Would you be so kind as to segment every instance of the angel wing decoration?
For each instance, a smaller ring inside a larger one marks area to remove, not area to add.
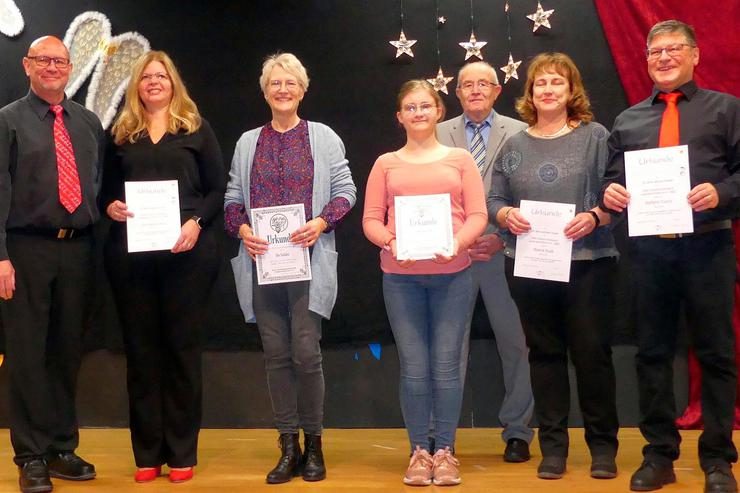
[[[64,37],[64,44],[68,47],[73,68],[66,90],[67,97],[72,98],[92,72],[99,60],[103,50],[108,46],[111,38],[111,23],[105,15],[99,12],[89,11],[77,16],[71,24]]]

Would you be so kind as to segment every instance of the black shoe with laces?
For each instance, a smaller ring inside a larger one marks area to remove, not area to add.
[[[278,484],[288,482],[294,477],[300,475],[302,460],[298,433],[284,433],[279,436],[278,443],[281,450],[281,455],[276,466],[266,475],[266,482],[269,484]]]
[[[738,490],[736,481],[733,475],[731,466],[728,464],[724,465],[716,465],[708,467],[705,472],[705,493],[737,493]]]
[[[47,462],[50,477],[68,480],[79,481],[91,480],[96,477],[95,467],[81,458],[73,452],[60,452],[56,455],[49,458]]]
[[[530,460],[530,454],[528,442],[522,439],[516,438],[510,438],[507,442],[503,457],[505,462],[514,463],[521,463]]]
[[[322,449],[321,435],[310,435],[306,434],[304,444],[303,469],[302,476],[305,481],[319,481],[326,478],[326,471]]]
[[[662,464],[648,460],[644,460],[639,468],[632,476],[630,482],[630,489],[633,491],[651,491],[661,489],[664,485],[676,482],[676,477],[673,468],[672,463]]]
[[[51,492],[53,488],[50,478],[46,462],[41,459],[35,459],[25,463],[19,467],[19,486],[22,493],[40,493]]]

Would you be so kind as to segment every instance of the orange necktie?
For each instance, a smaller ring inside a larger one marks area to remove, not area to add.
[[[81,203],[81,188],[73,149],[70,137],[63,121],[63,109],[61,105],[51,105],[51,109],[55,116],[53,128],[58,174],[58,192],[60,202],[69,213],[73,212],[78,208]]]
[[[659,147],[667,147],[679,145],[679,111],[677,105],[678,100],[684,95],[681,92],[676,91],[669,93],[659,93],[658,98],[666,103],[666,107],[663,113],[660,129],[659,138]]]

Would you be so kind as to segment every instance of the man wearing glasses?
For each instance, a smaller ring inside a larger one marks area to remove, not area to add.
[[[527,348],[517,309],[509,291],[504,272],[503,242],[490,224],[487,230],[468,251],[473,261],[471,268],[475,291],[480,290],[495,337],[499,355],[501,360],[505,391],[505,396],[499,412],[499,419],[503,426],[502,438],[507,444],[504,453],[504,460],[508,462],[524,462],[530,459],[529,445],[534,434],[528,423],[532,416],[534,403],[531,388]],[[496,113],[493,109],[494,102],[502,90],[494,70],[487,62],[474,62],[464,66],[459,72],[456,93],[464,113],[437,125],[437,137],[442,144],[468,149],[474,157],[482,176],[486,193],[490,188],[494,160],[502,145],[510,136],[526,128],[525,123]],[[461,362],[461,379],[464,383],[468,360],[470,329],[477,296],[473,296],[470,306]]]
[[[66,99],[64,91],[72,68],[68,50],[59,38],[48,36],[33,41],[22,64],[30,82],[30,91],[26,96],[0,109],[0,308],[6,336],[6,359],[9,376],[10,430],[22,493],[34,493],[52,491],[51,477],[73,480],[87,480],[95,477],[95,468],[75,454],[79,439],[75,407],[75,388],[81,357],[81,336],[92,291],[93,269],[91,228],[99,216],[96,198],[99,189],[104,142],[104,131],[97,117],[80,105]]]
[[[631,196],[625,187],[624,152],[688,144],[691,189],[686,198],[693,212],[694,233],[632,237],[631,246],[637,305],[637,365],[641,419],[640,429],[648,444],[643,448],[644,461],[632,477],[630,486],[633,491],[651,491],[676,481],[672,463],[679,457],[680,436],[674,422],[676,415],[672,370],[679,313],[677,307],[684,303],[690,335],[702,372],[702,397],[704,430],[699,440],[699,460],[705,475],[705,491],[709,493],[737,492],[737,487],[730,464],[738,460],[732,433],[736,386],[735,343],[732,324],[733,294],[736,273],[731,221],[736,216],[740,187],[740,99],[730,95],[698,88],[693,79],[694,67],[699,63],[699,52],[693,27],[672,19],[654,25],[647,36],[647,69],[655,87],[650,97],[625,111],[617,117],[609,140],[610,160],[605,177],[601,205],[615,213],[625,211]]]

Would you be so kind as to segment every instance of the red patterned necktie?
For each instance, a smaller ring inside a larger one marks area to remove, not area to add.
[[[678,100],[684,95],[681,92],[676,91],[669,93],[660,93],[658,96],[659,99],[665,102],[666,106],[662,116],[659,137],[659,147],[667,147],[679,145],[679,111],[677,105]]]
[[[81,188],[73,148],[69,134],[63,122],[63,107],[60,105],[51,105],[51,110],[55,115],[55,119],[53,127],[58,175],[58,190],[60,202],[68,212],[73,213],[81,203]]]

